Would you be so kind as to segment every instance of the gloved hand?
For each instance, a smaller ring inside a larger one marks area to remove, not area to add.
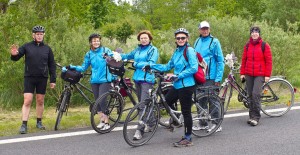
[[[68,69],[64,66],[63,68],[62,66],[62,72],[66,72],[67,70]]]
[[[176,75],[171,75],[173,76],[169,76],[168,79],[169,80],[174,81],[174,82],[178,80],[178,76]]]
[[[114,61],[115,59],[117,63],[118,62],[122,60],[122,59],[121,55],[117,52],[114,52],[113,50],[113,55]]]
[[[151,70],[151,69],[150,65],[146,65],[141,69],[146,72]]]

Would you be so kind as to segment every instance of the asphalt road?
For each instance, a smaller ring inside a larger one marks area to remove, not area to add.
[[[246,122],[249,116],[245,115],[225,118],[222,125],[223,131],[208,137],[202,138],[193,137],[194,146],[181,148],[174,148],[172,145],[173,142],[178,141],[183,134],[183,128],[178,128],[172,133],[162,127],[159,128],[154,136],[146,145],[139,147],[130,147],[124,140],[121,130],[111,132],[107,134],[97,134],[90,128],[72,130],[55,132],[44,132],[33,134],[21,135],[10,137],[0,137],[0,155],[35,155],[39,154],[48,155],[88,155],[92,154],[135,155],[152,154],[150,155],[171,154],[179,154],[188,155],[192,154],[211,155],[211,154],[218,155],[300,155],[300,109],[289,111],[285,116],[273,118],[268,117],[263,114],[259,125],[255,127],[249,126]]]

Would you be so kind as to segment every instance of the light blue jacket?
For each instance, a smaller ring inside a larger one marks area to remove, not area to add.
[[[221,82],[222,80],[223,75],[224,71],[224,57],[222,52],[221,45],[218,39],[216,38],[212,38],[214,37],[210,35],[206,37],[201,37],[201,36],[195,41],[194,46],[195,50],[200,53],[202,57],[203,57],[207,64],[207,72],[206,79],[214,80],[216,82]]]
[[[90,79],[90,83],[93,84],[99,84],[103,83],[110,82],[114,79],[111,73],[110,73],[106,64],[106,60],[103,57],[104,53],[106,53],[109,55],[113,55],[112,51],[109,48],[101,46],[102,47],[96,48],[98,49],[88,51],[85,55],[84,60],[84,61],[81,66],[76,66],[76,71],[83,72],[85,72],[88,68],[90,65],[92,68],[92,74]]]
[[[194,48],[190,47],[189,46],[186,53],[188,60],[189,61],[186,61],[183,54],[184,54],[184,50],[186,46],[182,46],[177,48],[171,58],[167,64],[151,64],[150,68],[160,71],[165,72],[170,70],[174,68],[174,74],[178,76],[178,80],[172,83],[175,89],[181,89],[179,88],[194,86],[195,84],[194,76],[192,75],[197,72],[198,68],[198,65]]]
[[[142,68],[145,66],[150,64],[151,63],[156,63],[158,59],[159,54],[158,53],[158,49],[154,46],[151,44],[144,46],[140,45],[128,54],[121,54],[123,60],[125,59],[129,60],[134,59],[134,63],[133,65],[136,69],[133,76],[133,80],[137,82],[142,82],[155,83],[155,79],[154,75],[143,71]]]

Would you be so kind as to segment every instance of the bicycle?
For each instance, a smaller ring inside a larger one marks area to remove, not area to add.
[[[158,80],[158,84],[156,88],[149,91],[150,98],[134,106],[129,113],[126,118],[123,128],[123,136],[126,142],[131,146],[141,146],[147,143],[154,135],[158,127],[158,123],[161,117],[160,110],[161,104],[165,109],[167,113],[171,117],[169,121],[168,130],[172,131],[176,128],[183,126],[183,117],[181,111],[177,111],[170,108],[166,102],[164,94],[162,91],[162,82],[166,78],[162,72],[152,71],[155,75]],[[202,89],[206,89],[208,93],[202,93],[196,96],[195,103],[193,106],[192,111],[193,123],[199,123],[199,121],[204,121],[210,123],[214,120],[218,125],[214,128],[210,128],[210,130],[204,130],[192,131],[193,134],[198,137],[204,137],[212,134],[218,129],[222,122],[223,118],[223,107],[219,98],[215,93],[211,90],[216,88],[200,88]],[[215,99],[217,102],[213,109],[205,109],[201,107],[197,101],[202,99]],[[137,128],[138,127],[142,127],[143,134],[142,139],[138,140],[134,140],[133,136]],[[132,120],[132,115],[136,115],[134,114],[139,113],[138,117]],[[211,114],[216,112],[218,116]],[[163,100],[160,102],[159,100]]]
[[[138,100],[136,91],[133,87],[133,82],[132,84],[129,78],[124,78],[125,69],[124,67],[129,63],[133,63],[128,61],[127,61],[119,63],[119,66],[109,66],[109,70],[112,74],[119,76],[119,79],[112,83],[113,84],[112,89],[111,89],[107,92],[101,95],[96,101],[92,109],[90,119],[92,127],[96,132],[101,133],[101,134],[110,132],[117,124],[118,123],[124,123],[124,119],[123,121],[122,116],[123,115],[127,116],[127,113],[131,110],[133,106],[137,104],[137,100]],[[104,113],[109,117],[109,120],[110,128],[108,129],[103,130],[103,129],[97,127],[100,122],[101,122],[100,118],[97,114],[98,112],[98,108],[102,102],[106,102],[106,106],[107,108]],[[139,114],[135,114],[132,119],[134,119]],[[134,69],[130,67],[129,67],[126,69]],[[109,65],[109,61],[108,64]]]
[[[294,94],[295,90],[291,84],[286,80],[280,77],[272,77],[268,82],[263,84],[262,88],[261,99],[261,111],[268,116],[272,117],[276,117],[281,116],[285,114],[290,110],[294,103]],[[237,63],[237,57],[235,57],[234,52],[225,57],[226,64],[230,69],[228,76],[222,84],[221,86],[222,88],[220,92],[220,96],[224,106],[224,111],[226,112],[233,94],[233,90],[236,90],[238,93],[238,101],[243,103],[246,108],[248,108],[250,103],[249,96],[248,98],[246,89],[239,85],[235,78],[234,73],[240,69],[240,64]]]
[[[57,116],[54,128],[54,130],[58,130],[64,112],[66,116],[67,114],[70,103],[70,99],[72,94],[72,92],[74,89],[75,88],[79,93],[87,102],[90,105],[89,108],[91,111],[91,108],[94,103],[94,101],[89,99],[88,96],[79,88],[82,88],[87,91],[91,93],[93,91],[81,83],[80,82],[76,83],[68,82],[70,81],[65,81],[63,88],[63,90],[57,103],[56,108]],[[55,65],[61,68],[63,67],[58,63]],[[91,75],[88,73],[86,73],[82,75],[84,76],[87,75]]]

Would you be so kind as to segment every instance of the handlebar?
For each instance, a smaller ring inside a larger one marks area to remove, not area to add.
[[[60,67],[58,68],[62,68],[65,67],[60,64],[61,63],[56,63],[56,66]],[[82,75],[91,75],[91,73],[82,73]]]

